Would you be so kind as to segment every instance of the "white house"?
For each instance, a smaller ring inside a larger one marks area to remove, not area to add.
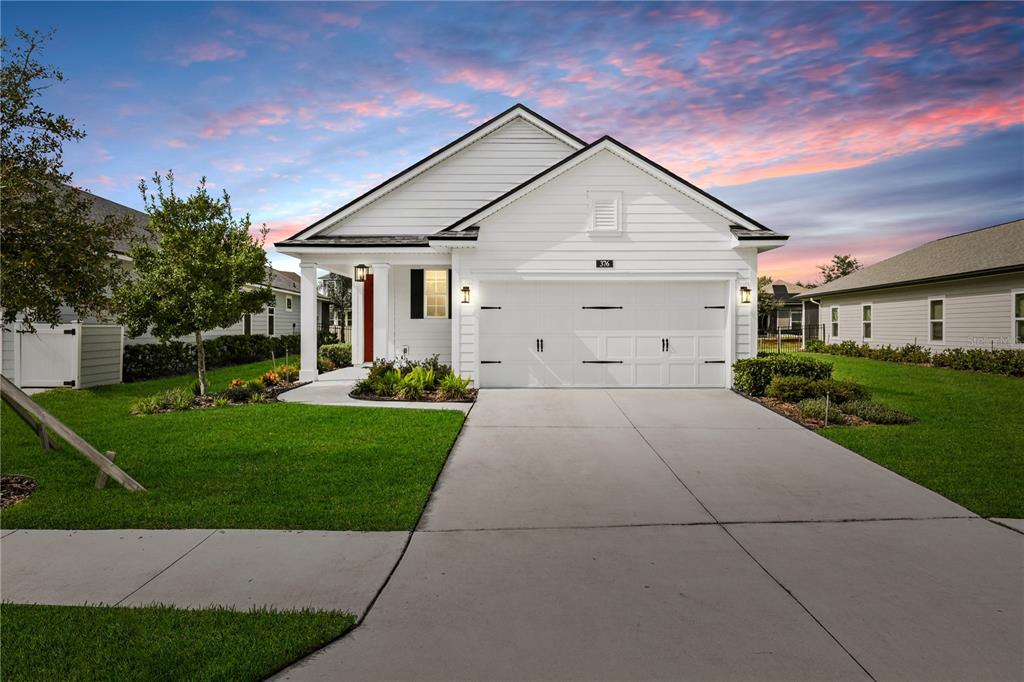
[[[853,341],[874,346],[887,345],[899,346],[914,343],[939,351],[946,348],[1024,348],[1024,219],[1010,222],[932,241],[799,295],[798,299],[818,304],[826,340],[831,343]]]
[[[318,267],[353,277],[353,357],[358,361],[404,356],[420,358],[436,354],[481,387],[566,386],[728,386],[731,362],[756,353],[756,278],[758,253],[783,245],[786,239],[612,138],[586,142],[521,105],[517,104],[276,246],[281,252],[300,258],[302,281],[302,380],[315,380],[315,312],[312,305]]]

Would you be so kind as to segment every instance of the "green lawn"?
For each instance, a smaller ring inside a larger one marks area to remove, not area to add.
[[[834,377],[859,381],[871,388],[874,398],[917,417],[917,423],[903,426],[830,427],[821,431],[823,435],[900,474],[933,490],[983,516],[990,517],[1024,518],[1024,380],[1012,377],[828,355],[808,354],[834,364]]]
[[[116,463],[148,489],[145,493],[128,493],[111,480],[103,491],[93,488],[97,468],[64,444],[59,451],[44,452],[32,431],[4,405],[2,415],[0,472],[33,477],[40,486],[29,499],[0,513],[0,524],[6,528],[223,528],[394,530],[412,529],[465,418],[457,411],[389,409],[269,403],[133,417],[127,413],[134,399],[173,387],[191,385],[192,377],[179,377],[85,390],[53,390],[35,396],[40,403],[102,451],[116,451]],[[255,378],[271,365],[265,362],[211,371],[212,390],[223,388],[233,378]]]
[[[332,641],[353,626],[354,618],[349,614],[311,611],[285,612],[261,611],[239,612],[222,609],[184,610],[165,607],[132,608],[19,605],[6,603],[0,606],[0,644],[4,653],[0,661],[0,676],[7,682],[23,680],[36,682],[50,680],[261,680],[294,661]]]

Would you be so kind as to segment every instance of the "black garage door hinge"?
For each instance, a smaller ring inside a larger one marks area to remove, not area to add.
[[[623,361],[619,360],[592,360],[588,361],[584,360],[585,361],[580,361],[584,364],[623,364]]]
[[[725,364],[725,360],[706,360],[705,359],[704,364]]]
[[[727,307],[724,305],[716,305],[712,306],[704,306],[705,309],[724,309]]]
[[[501,364],[501,360],[482,360],[481,359],[480,364]]]
[[[480,306],[481,311],[482,310],[500,310],[502,306]]]
[[[623,309],[623,306],[582,306],[581,309],[604,310]]]
[[[68,387],[72,387],[72,388],[76,386],[76,381],[74,380],[63,381],[63,385]]]

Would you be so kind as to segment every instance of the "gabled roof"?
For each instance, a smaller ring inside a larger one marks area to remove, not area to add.
[[[1024,218],[1018,220],[932,241],[830,282],[797,297],[801,299],[839,293],[845,293],[1008,272],[1024,271]]]
[[[735,236],[738,228],[745,231],[753,238],[760,240],[782,241],[789,238],[771,230],[753,219],[608,135],[606,135],[548,168],[446,228],[445,231],[456,231],[471,226],[500,210],[526,193],[602,151],[610,151],[639,165],[656,177],[729,220],[739,224],[729,226]]]
[[[787,303],[794,302],[795,295],[809,291],[806,287],[790,283],[783,280],[774,280],[771,285],[772,289],[772,294],[775,299],[783,303]]]
[[[91,193],[85,190],[73,187],[68,187],[75,192],[90,201],[89,216],[91,220],[99,221],[108,216],[125,217],[129,219],[133,231],[137,237],[145,241],[151,240],[153,236],[149,229],[149,215],[143,212]],[[114,248],[116,254],[127,255],[130,245],[127,240],[116,240]]]
[[[587,144],[575,135],[533,111],[521,103],[518,103],[393,176],[295,234],[280,244],[303,238],[307,238],[343,219],[401,185],[409,181],[470,145],[486,135],[516,118],[522,118],[553,136],[574,149],[582,148]]]

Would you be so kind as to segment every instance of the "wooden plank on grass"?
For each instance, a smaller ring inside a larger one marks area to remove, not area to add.
[[[119,483],[127,490],[144,493],[145,488],[90,444],[39,405],[5,376],[0,375],[0,394],[5,402],[14,407],[20,407],[22,412],[29,414],[60,437],[75,449],[95,464],[100,470]]]

